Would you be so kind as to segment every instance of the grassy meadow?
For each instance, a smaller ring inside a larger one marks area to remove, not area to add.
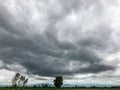
[[[55,88],[28,88],[23,90],[120,90],[120,88],[106,88],[108,89],[102,88],[59,88],[61,89]],[[0,88],[0,90],[14,90],[11,88]],[[17,90],[22,90],[20,89],[14,89]]]

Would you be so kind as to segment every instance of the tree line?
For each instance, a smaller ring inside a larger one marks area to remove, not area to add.
[[[13,78],[12,80],[12,84],[13,90],[18,89],[19,89],[23,90],[28,82],[28,78],[27,78],[23,75],[19,73],[16,73]],[[63,82],[63,77],[61,76],[56,76],[54,81],[53,79],[53,83],[56,88],[60,88],[62,86]],[[42,84],[42,86],[43,88],[50,87],[50,86],[46,84]],[[35,86],[34,85],[34,87],[35,87]]]

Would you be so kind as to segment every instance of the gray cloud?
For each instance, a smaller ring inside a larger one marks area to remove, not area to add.
[[[43,76],[69,75],[73,75],[81,73],[98,73],[110,70],[115,70],[116,67],[105,64],[103,57],[100,57],[96,51],[100,53],[103,52],[108,53],[111,42],[112,29],[109,25],[109,22],[106,26],[100,19],[100,17],[104,18],[100,12],[101,16],[97,16],[98,8],[99,10],[103,9],[102,3],[100,1],[96,2],[96,0],[90,0],[93,2],[78,0],[73,1],[63,0],[53,0],[43,2],[42,0],[38,1],[38,0],[34,1],[32,0],[29,2],[26,0],[23,2],[14,0],[14,2],[8,1],[4,2],[4,0],[0,6],[0,59],[6,64],[3,68],[9,69],[14,71],[14,68],[10,68],[6,65],[13,65],[18,64],[25,68],[29,74],[37,74]],[[75,13],[75,17],[71,16],[73,11]],[[7,2],[10,2],[12,6],[7,5]],[[96,21],[91,24],[94,17]],[[93,7],[93,11],[89,11],[91,7]],[[73,22],[68,20],[72,18]],[[78,20],[74,19],[77,17]],[[53,8],[53,5],[57,5],[55,6]],[[55,7],[58,9],[56,11]],[[83,18],[81,20],[80,16]],[[81,21],[85,19],[85,21]],[[97,25],[93,24],[97,23]],[[86,25],[84,28],[84,24]],[[30,5],[27,4],[30,3]],[[88,27],[88,29],[85,28]]]

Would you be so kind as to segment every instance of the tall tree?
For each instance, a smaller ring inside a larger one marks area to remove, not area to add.
[[[28,78],[27,78],[19,73],[16,73],[12,80],[13,89],[17,88],[18,87],[24,89],[24,87],[28,81]]]
[[[54,83],[55,87],[60,88],[61,87],[63,83],[63,79],[62,76],[56,76],[55,81],[54,79]]]
[[[14,88],[18,87],[17,86],[17,84],[20,78],[20,73],[16,73],[12,80],[13,89]]]

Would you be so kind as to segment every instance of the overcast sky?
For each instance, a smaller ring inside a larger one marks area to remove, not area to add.
[[[55,76],[62,75],[64,79],[64,83],[75,84],[79,83],[82,84],[109,84],[116,85],[120,84],[120,24],[120,0],[0,0],[0,83],[5,84],[11,84],[11,78],[14,76],[15,72],[19,72],[23,74],[28,76],[30,80],[28,84],[35,83],[52,83]]]

